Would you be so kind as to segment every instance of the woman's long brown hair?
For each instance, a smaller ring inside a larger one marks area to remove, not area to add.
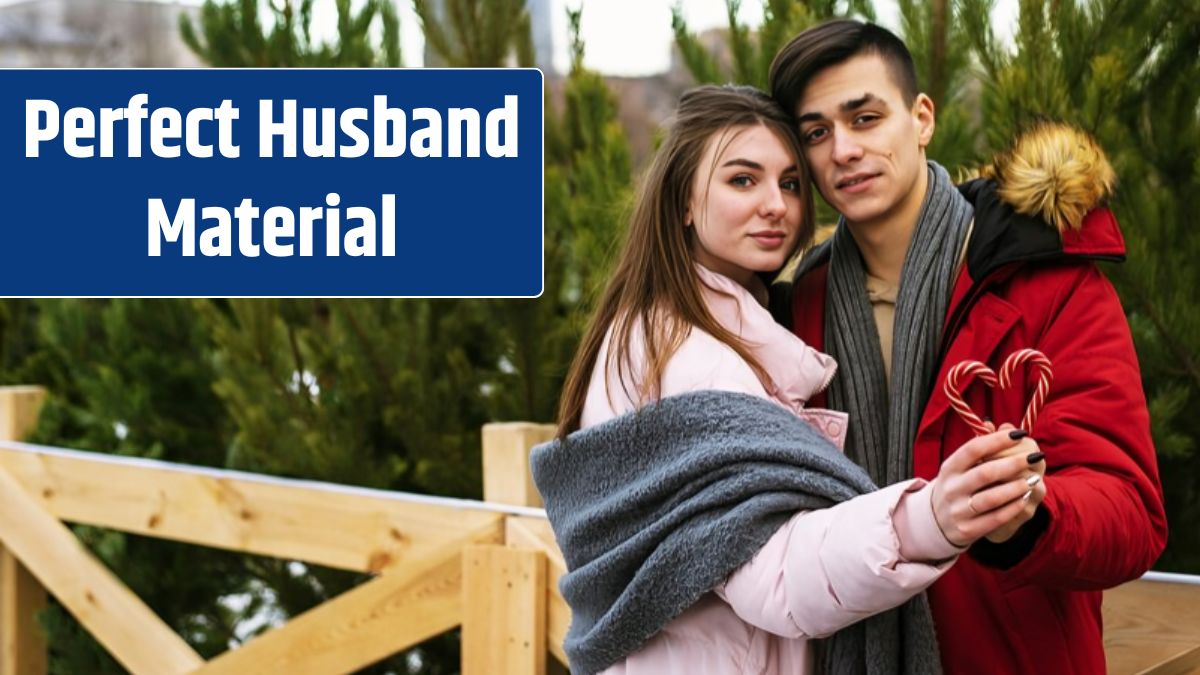
[[[695,228],[685,227],[694,179],[710,138],[724,145],[730,141],[726,132],[742,127],[761,125],[773,132],[796,159],[801,201],[801,231],[797,245],[809,242],[813,229],[812,191],[793,120],[771,99],[752,86],[706,86],[695,88],[682,95],[672,126],[640,185],[629,225],[614,271],[598,303],[567,376],[560,399],[558,433],[561,438],[578,429],[593,370],[610,325],[612,335],[603,377],[615,359],[620,381],[628,393],[631,380],[638,395],[657,398],[665,365],[695,326],[735,350],[767,386],[770,378],[739,337],[715,321],[703,298],[700,280],[693,267],[692,244]],[[629,346],[635,326],[640,325],[645,348],[646,372],[633,373]]]

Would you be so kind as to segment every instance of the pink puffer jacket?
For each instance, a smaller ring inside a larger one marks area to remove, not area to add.
[[[952,565],[959,551],[945,540],[933,518],[928,485],[916,478],[823,510],[797,513],[751,560],[623,661],[604,671],[605,675],[663,675],[812,673],[812,654],[807,640],[828,635],[863,618],[898,605],[927,587]],[[831,357],[813,350],[776,322],[748,291],[730,279],[697,265],[702,282],[719,292],[705,291],[708,304],[717,321],[742,338],[774,382],[765,387],[738,353],[696,328],[668,363],[663,375],[662,397],[703,389],[733,391],[759,396],[787,408],[823,432],[840,447],[844,441],[846,414],[827,410],[805,408],[806,401],[826,387],[837,369]],[[609,344],[607,339],[598,357],[581,420],[584,428],[632,411],[647,402],[632,400],[616,375],[615,364],[605,372]],[[642,357],[638,344],[632,345],[635,370]]]

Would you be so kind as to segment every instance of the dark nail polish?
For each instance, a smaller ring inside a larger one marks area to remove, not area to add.
[[[1015,429],[1017,430],[1010,431],[1009,434],[1010,439],[1015,440],[1019,440],[1029,436],[1029,432],[1025,430],[1021,429]]]
[[[1027,461],[1029,465],[1035,464],[1041,461],[1045,458],[1045,453],[1040,451],[1032,453],[1027,456]]]

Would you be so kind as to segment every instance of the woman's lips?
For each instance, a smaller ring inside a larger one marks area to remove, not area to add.
[[[785,241],[786,237],[784,232],[760,232],[749,235],[763,248],[772,249],[781,247]]]

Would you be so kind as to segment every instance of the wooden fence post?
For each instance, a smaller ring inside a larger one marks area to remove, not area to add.
[[[529,466],[529,453],[533,446],[553,438],[556,429],[553,425],[517,422],[484,424],[482,434],[482,448],[484,491],[484,501],[521,506],[542,507],[542,501],[533,481]]]
[[[45,639],[36,621],[36,614],[46,606],[46,591],[20,562],[0,544],[0,675],[44,675],[47,671],[47,655]],[[24,439],[34,427],[47,391],[40,387],[0,387],[0,440],[18,441]]]
[[[490,545],[467,546],[463,556],[462,675],[545,675],[547,658],[546,641],[546,597],[547,569],[545,556],[541,551]]]

